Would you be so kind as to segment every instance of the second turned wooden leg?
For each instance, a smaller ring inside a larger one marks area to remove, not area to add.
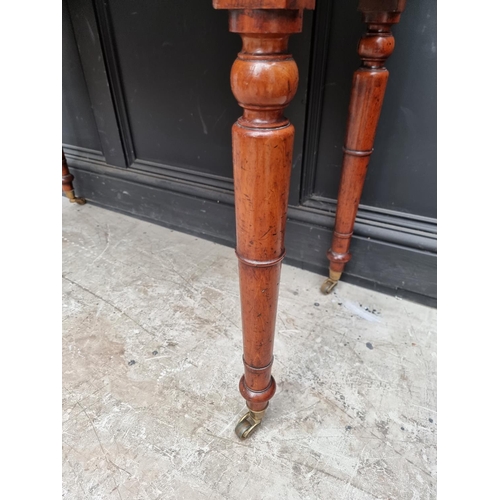
[[[364,21],[368,26],[367,32],[359,42],[358,53],[362,60],[362,65],[355,73],[353,79],[340,184],[339,188],[335,224],[331,247],[326,255],[330,261],[329,277],[321,287],[323,293],[329,294],[338,282],[347,263],[351,258],[349,248],[369,162],[373,149],[374,141],[382,106],[389,74],[384,65],[386,60],[394,51],[394,38],[390,30],[392,24],[398,23],[405,6],[405,0],[360,0],[358,9],[362,12]]]
[[[298,89],[298,68],[288,51],[289,34],[301,32],[302,26],[302,10],[238,9],[230,11],[230,31],[241,34],[243,47],[233,66],[231,74],[231,87],[238,102],[244,111],[232,130],[237,239],[236,253],[239,260],[239,271],[243,334],[243,356],[244,374],[240,381],[239,388],[249,410],[240,420],[235,430],[239,438],[246,439],[261,422],[267,407],[276,390],[276,384],[271,374],[281,263],[284,257],[284,238],[293,150],[294,128],[283,113]]]
[[[86,203],[86,200],[75,196],[72,182],[74,177],[69,171],[69,170],[65,156],[64,151],[62,151],[62,188],[65,194],[70,201],[70,202],[75,203],[82,205]]]

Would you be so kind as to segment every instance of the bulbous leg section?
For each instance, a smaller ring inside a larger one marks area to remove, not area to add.
[[[214,0],[215,8],[229,8],[230,30],[241,35],[243,46],[231,70],[231,89],[244,113],[232,128],[235,203],[237,240],[236,254],[239,261],[240,292],[242,316],[244,375],[240,381],[240,392],[247,403],[248,411],[238,422],[235,431],[240,439],[247,439],[261,423],[263,417],[277,385],[271,375],[281,264],[285,254],[284,242],[293,154],[294,127],[284,115],[284,110],[291,102],[298,89],[298,68],[288,50],[288,41],[291,34],[302,32],[303,8],[313,8],[315,0],[300,0],[285,2],[294,8],[284,7],[284,2],[245,0]]]
[[[367,31],[358,44],[358,54],[362,61],[361,66],[354,74],[350,100],[341,176],[337,199],[337,206],[332,244],[327,256],[331,263],[330,269],[342,272],[350,257],[349,250],[354,229],[355,221],[361,199],[370,157],[373,151],[375,136],[385,94],[389,73],[384,64],[394,50],[395,42],[391,32],[391,26],[399,21],[407,0],[388,1],[380,0],[359,0],[358,10],[362,12],[364,21],[367,25]],[[335,286],[335,279],[331,276],[321,287],[323,293],[329,294]]]

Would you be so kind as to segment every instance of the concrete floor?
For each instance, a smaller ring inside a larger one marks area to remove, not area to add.
[[[245,405],[237,389],[242,372],[240,318],[236,259],[232,249],[92,206],[74,206],[63,199],[63,499],[188,499],[317,499],[362,500],[381,499],[415,500],[436,498],[436,310],[341,283],[333,296],[320,295],[321,276],[287,266],[283,267],[275,349],[274,375],[279,386],[261,428],[247,441],[240,442],[232,430]]]

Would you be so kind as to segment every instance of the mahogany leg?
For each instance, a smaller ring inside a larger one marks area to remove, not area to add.
[[[294,128],[283,113],[298,89],[298,68],[288,51],[289,34],[301,32],[302,26],[302,10],[230,9],[230,31],[241,35],[243,47],[231,70],[231,85],[233,93],[243,110],[243,115],[234,125],[232,131],[237,240],[236,253],[238,258],[243,332],[243,356],[244,374],[240,381],[239,388],[249,410],[240,420],[235,429],[236,434],[243,439],[247,438],[261,422],[269,402],[276,390],[276,383],[271,374],[281,263],[285,253],[284,238],[292,159]],[[213,5],[220,9],[223,2],[215,0]],[[249,4],[257,3],[253,0]]]
[[[375,136],[389,74],[384,66],[385,62],[394,50],[394,38],[390,30],[392,25],[399,22],[400,16],[404,9],[406,0],[359,0],[358,10],[362,12],[364,21],[367,25],[367,31],[360,41],[358,47],[358,53],[362,61],[361,67],[354,73],[350,101],[341,177],[338,195],[336,218],[331,247],[326,254],[330,262],[329,277],[321,287],[322,292],[327,294],[331,292],[338,282],[346,264],[351,259],[350,244],[370,157],[372,153]]]
[[[74,177],[69,171],[67,163],[65,156],[64,151],[62,151],[62,188],[66,196],[67,196],[71,203],[76,203],[82,205],[86,203],[86,201],[84,198],[80,198],[75,196],[73,187],[72,182]]]

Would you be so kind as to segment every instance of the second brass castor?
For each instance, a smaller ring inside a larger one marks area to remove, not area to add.
[[[321,286],[321,292],[326,295],[330,294],[338,283],[338,281],[334,281],[329,278],[325,280]]]
[[[82,205],[86,204],[86,202],[85,198],[76,197],[72,199],[70,199],[71,204],[72,203],[76,203],[80,205]]]
[[[78,205],[82,205],[86,204],[86,199],[84,198],[78,197],[73,198],[75,199],[70,200],[70,202],[80,204]]]
[[[80,205],[84,205],[86,202],[86,198],[76,197],[73,190],[70,191],[66,191],[65,194],[71,203],[76,203]]]
[[[243,440],[247,438],[252,435],[256,428],[260,425],[266,410],[258,411],[252,411],[250,410],[239,420],[235,428],[235,432],[238,437]]]

